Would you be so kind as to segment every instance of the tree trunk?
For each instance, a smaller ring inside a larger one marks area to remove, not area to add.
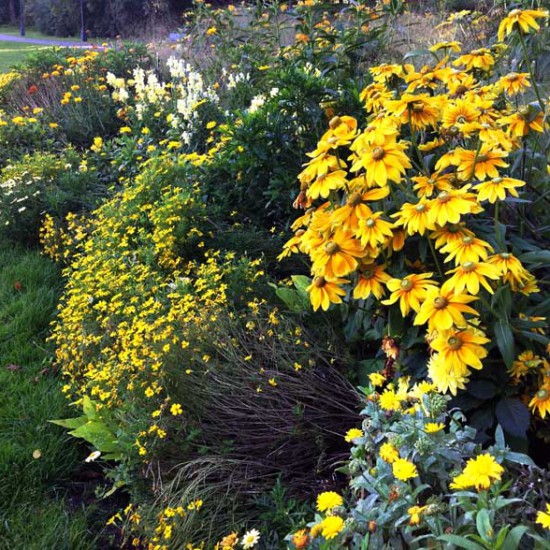
[[[19,11],[18,0],[9,0],[8,7],[9,5],[9,16],[10,24],[15,25],[19,24]]]

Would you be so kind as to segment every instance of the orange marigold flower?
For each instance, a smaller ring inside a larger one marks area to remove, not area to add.
[[[408,275],[402,279],[393,278],[388,280],[386,284],[388,288],[392,293],[388,299],[381,302],[385,305],[391,305],[399,301],[400,310],[404,318],[412,308],[415,312],[419,311],[421,302],[425,300],[428,289],[436,285],[435,281],[429,279],[434,273],[425,273],[421,274],[414,274]]]

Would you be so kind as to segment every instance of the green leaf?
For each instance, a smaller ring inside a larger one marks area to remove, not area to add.
[[[503,429],[511,435],[524,438],[530,423],[531,416],[529,411],[525,404],[518,399],[509,397],[504,397],[497,403],[495,411],[498,422],[501,424]]]
[[[485,540],[489,542],[493,539],[493,530],[490,518],[487,509],[483,508],[477,513],[476,520],[476,525],[479,535]]]
[[[295,287],[297,290],[307,294],[306,289],[310,284],[311,284],[312,280],[311,278],[303,275],[293,275],[291,278],[293,282]]]
[[[82,398],[82,405],[84,414],[88,417],[89,420],[96,420],[99,418],[97,410],[94,402],[87,395]]]
[[[544,267],[550,265],[550,250],[545,250],[539,249],[539,250],[522,254],[519,258],[523,264],[529,264],[530,269],[535,269],[538,267]]]
[[[486,549],[482,546],[463,537],[456,535],[440,535],[437,540],[442,540],[440,541],[448,542],[460,548],[463,548],[467,550],[484,550]]]
[[[511,368],[515,357],[515,350],[513,334],[509,324],[506,319],[499,319],[494,326],[494,331],[497,345],[500,351],[505,363],[508,368]]]
[[[504,458],[509,461],[515,463],[528,466],[535,466],[534,462],[527,454],[522,453],[510,451],[505,454]]]
[[[63,427],[71,430],[75,430],[87,422],[88,418],[85,416],[80,416],[82,417],[64,419],[56,420],[49,420],[49,422]]]
[[[503,429],[499,423],[495,431],[495,438],[496,446],[500,449],[504,449],[507,447],[506,446]]]
[[[101,452],[115,452],[120,450],[115,435],[101,422],[90,421],[69,433],[75,437],[82,438],[91,444]]]
[[[520,541],[529,528],[525,526],[516,526],[510,531],[503,544],[500,550],[516,550],[519,546]]]
[[[276,291],[276,295],[287,307],[291,312],[298,313],[308,311],[311,307],[308,299],[303,296],[299,291],[284,287],[278,287]]]

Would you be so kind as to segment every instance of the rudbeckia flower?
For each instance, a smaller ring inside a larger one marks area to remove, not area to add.
[[[461,372],[466,367],[481,369],[482,365],[481,359],[485,358],[488,352],[482,345],[491,341],[487,338],[478,334],[471,329],[457,330],[443,331],[439,332],[436,338],[430,344],[433,349],[439,353],[439,359],[445,362],[449,368],[453,369],[457,372]]]
[[[503,41],[505,37],[511,34],[516,27],[525,34],[529,33],[532,30],[539,31],[540,27],[536,19],[548,17],[548,11],[544,10],[528,10],[514,9],[500,22],[497,35],[499,41]]]
[[[460,292],[465,289],[472,295],[478,295],[480,288],[480,283],[489,293],[493,294],[494,292],[487,279],[497,280],[500,276],[498,269],[489,263],[481,262],[465,261],[455,268],[445,273],[454,275],[449,280],[454,286],[456,292]]]
[[[340,286],[350,282],[344,279],[337,279],[329,281],[322,276],[318,276],[313,279],[312,284],[305,289],[309,293],[311,302],[314,310],[315,311],[321,308],[325,311],[329,309],[331,303],[342,303],[342,298],[341,297],[346,295],[346,291]]]
[[[415,312],[419,311],[421,302],[425,300],[428,289],[436,285],[435,281],[429,279],[434,273],[424,273],[422,274],[414,274],[408,275],[402,279],[392,278],[386,284],[388,288],[392,293],[388,299],[381,302],[385,305],[392,305],[398,301],[402,315],[405,318],[412,308]]]

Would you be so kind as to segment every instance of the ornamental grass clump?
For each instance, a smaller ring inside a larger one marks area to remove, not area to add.
[[[281,259],[298,252],[309,257],[312,280],[307,290],[314,310],[327,310],[336,304],[343,310],[348,338],[375,340],[388,335],[401,343],[396,365],[416,376],[428,376],[441,392],[455,395],[473,380],[485,380],[475,398],[495,400],[496,404],[482,428],[493,428],[497,419],[511,435],[525,437],[530,422],[526,402],[535,417],[544,418],[548,412],[547,339],[543,325],[550,311],[541,294],[547,260],[548,231],[537,229],[544,221],[546,198],[544,192],[550,173],[543,151],[549,142],[548,106],[532,74],[501,74],[500,67],[508,45],[499,43],[479,51],[461,52],[459,43],[432,49],[433,61],[419,68],[407,63],[370,68],[373,80],[361,93],[367,117],[364,126],[354,116],[335,115],[299,175],[300,190],[294,205],[305,212],[292,223],[294,234],[280,255]],[[528,351],[540,358],[530,369],[516,369],[517,356]],[[539,25],[545,25],[547,13],[539,10],[533,16]],[[426,371],[423,365],[425,356],[430,355]],[[514,22],[504,29],[517,30]]]

